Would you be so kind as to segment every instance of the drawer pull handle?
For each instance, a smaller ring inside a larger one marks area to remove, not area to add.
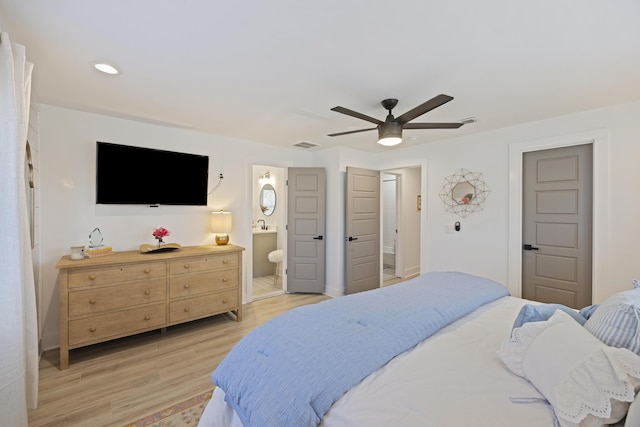
[[[184,287],[186,289],[190,288],[190,284],[185,284]]]
[[[221,302],[226,303],[229,301],[227,299],[222,299],[224,300]]]
[[[147,267],[144,271],[145,274],[146,272],[146,274],[150,273],[151,270],[148,268]]]
[[[90,304],[94,304],[96,303],[96,299],[90,299],[89,302]]]
[[[228,278],[223,278],[222,281],[224,282],[228,282]]]
[[[226,259],[225,258],[222,262],[224,263],[222,264],[227,264],[229,261]]]
[[[147,314],[144,318],[144,320],[150,320],[150,316],[148,315]]]
[[[96,278],[96,276],[95,275],[91,275],[87,278],[89,278],[89,280],[95,280]]]
[[[150,290],[145,290],[144,293],[144,295],[150,295]]]
[[[184,310],[184,312],[189,312],[190,310],[190,308],[189,307],[185,307]]]
[[[90,327],[89,330],[90,332],[94,332],[96,331],[96,327]]]
[[[184,264],[184,268],[186,269],[190,268],[190,265],[188,264]]]

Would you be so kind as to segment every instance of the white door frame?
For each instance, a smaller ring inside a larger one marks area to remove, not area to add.
[[[402,271],[402,251],[401,238],[403,230],[402,223],[399,219],[401,214],[402,202],[401,186],[403,175],[395,172],[391,172],[387,170],[380,170],[380,216],[380,252],[381,256],[380,271],[380,287],[384,282],[384,221],[385,211],[384,207],[385,203],[384,184],[383,174],[392,175],[395,177],[395,195],[394,206],[396,219],[395,228],[395,244],[394,261],[395,259],[394,273],[396,277],[403,277],[398,273]]]
[[[395,262],[395,277],[404,277],[404,236],[405,228],[399,219],[402,218],[403,212],[402,206],[403,204],[403,180],[404,178],[402,174],[394,174],[396,177],[396,198],[395,202],[396,210],[396,229]],[[381,215],[385,215],[383,211]],[[384,280],[381,275],[381,280]]]
[[[592,273],[592,296],[593,302],[599,302],[605,299],[607,295],[605,291],[610,277],[610,264],[607,257],[609,242],[609,211],[610,207],[609,198],[609,132],[605,129],[599,129],[593,131],[514,143],[509,145],[509,172],[508,243],[508,289],[514,297],[522,297],[522,192],[523,154],[527,152],[585,144],[593,144],[593,232]]]

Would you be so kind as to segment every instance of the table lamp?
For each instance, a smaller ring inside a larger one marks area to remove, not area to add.
[[[225,212],[221,210],[217,212],[212,212],[211,221],[211,231],[216,234],[215,239],[216,245],[226,245],[229,241],[229,237],[228,233],[232,230],[232,216],[230,212]]]

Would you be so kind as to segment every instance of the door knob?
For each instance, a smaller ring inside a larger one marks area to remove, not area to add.
[[[528,244],[524,244],[523,247],[524,250],[529,250],[527,251],[534,250],[539,250],[539,248],[537,247],[533,247],[532,245]]]
[[[353,241],[358,240],[358,239],[359,238],[350,236],[346,239],[349,241]]]
[[[323,235],[320,235],[316,237],[313,237],[313,239],[318,240],[323,240]]]

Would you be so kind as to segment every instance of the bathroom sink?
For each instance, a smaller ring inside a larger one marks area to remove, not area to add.
[[[254,235],[255,234],[272,233],[276,233],[277,231],[276,227],[274,226],[269,226],[268,228],[264,230],[260,228],[255,228],[252,230]]]

